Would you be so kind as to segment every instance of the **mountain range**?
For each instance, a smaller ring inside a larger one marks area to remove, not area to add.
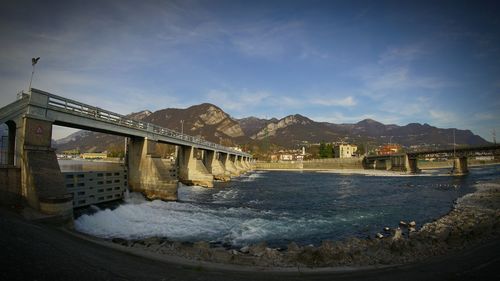
[[[368,143],[374,145],[388,143],[398,143],[404,146],[423,146],[427,145],[442,146],[448,146],[453,143],[453,134],[457,144],[470,145],[478,145],[489,144],[486,140],[468,130],[448,129],[439,128],[426,124],[412,123],[402,126],[392,124],[386,125],[371,119],[366,119],[354,124],[337,124],[325,122],[317,122],[299,114],[291,115],[281,118],[264,119],[253,117],[239,119],[233,118],[214,104],[204,103],[184,109],[169,108],[152,112],[148,110],[129,114],[128,118],[148,122],[194,136],[202,137],[207,140],[229,146],[240,145],[249,148],[261,147],[265,144],[285,148],[295,148],[321,142],[346,142],[359,144]],[[123,149],[123,138],[94,132],[79,131],[64,138],[55,141],[54,146],[60,150],[78,149],[82,151],[93,151],[118,150]]]

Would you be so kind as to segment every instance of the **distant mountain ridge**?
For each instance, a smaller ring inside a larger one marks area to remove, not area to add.
[[[204,103],[183,109],[175,108],[168,108],[152,112],[148,110],[129,114],[128,117],[137,120],[148,122],[190,135],[202,137],[207,140],[229,146],[236,145],[257,145],[263,141],[286,148],[290,148],[305,144],[318,143],[322,141],[331,142],[342,141],[356,143],[370,142],[375,143],[398,143],[405,146],[430,144],[441,145],[448,145],[453,142],[453,132],[457,144],[475,145],[484,145],[489,143],[469,130],[443,129],[426,124],[412,123],[402,126],[392,124],[386,125],[371,119],[365,119],[353,124],[337,124],[325,122],[317,122],[299,114],[291,115],[278,119],[274,118],[268,119],[249,117],[238,119],[233,118],[217,106],[209,103]],[[102,151],[111,149],[119,149],[123,147],[123,138],[100,133],[79,131],[65,138],[56,141],[55,146],[60,150],[66,150],[78,148],[82,151]]]

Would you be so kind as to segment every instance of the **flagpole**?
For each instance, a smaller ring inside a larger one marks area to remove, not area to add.
[[[41,58],[39,57],[35,58],[32,58],[32,72],[31,76],[28,90],[31,92],[32,79],[33,79],[34,74],[35,70],[35,66],[38,61]]]

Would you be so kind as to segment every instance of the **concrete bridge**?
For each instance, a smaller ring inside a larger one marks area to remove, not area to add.
[[[496,144],[495,145],[468,147],[443,149],[420,151],[416,151],[404,153],[385,155],[366,156],[364,160],[364,167],[370,169],[377,169],[401,171],[405,171],[409,173],[417,173],[421,170],[418,167],[418,158],[424,156],[442,155],[444,154],[454,159],[454,162],[452,170],[452,174],[457,175],[464,175],[468,173],[468,168],[467,157],[473,155],[477,152],[490,152],[496,155],[500,154],[500,145]]]
[[[214,179],[226,180],[252,169],[252,155],[240,151],[148,123],[129,119],[125,116],[33,88],[29,93],[20,93],[16,101],[0,109],[0,124],[6,124],[9,130],[7,160],[0,170],[0,190],[2,199],[19,197],[27,201],[30,206],[42,213],[64,217],[72,216],[72,196],[68,192],[54,150],[51,146],[52,132],[52,125],[56,125],[127,137],[128,187],[133,191],[141,192],[151,199],[176,200],[178,181],[190,185],[194,184],[212,188]],[[176,163],[162,159],[155,151],[155,143],[175,145],[177,149]]]

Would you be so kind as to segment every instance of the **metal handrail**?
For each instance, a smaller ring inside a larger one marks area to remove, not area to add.
[[[32,91],[48,96],[47,106],[56,110],[61,110],[70,113],[117,125],[122,126],[160,135],[165,136],[179,140],[190,142],[194,144],[206,146],[219,150],[233,153],[250,157],[249,154],[214,143],[192,136],[185,134],[166,128],[155,125],[151,123],[139,121],[127,118],[126,116],[93,106],[70,99],[32,88]]]

